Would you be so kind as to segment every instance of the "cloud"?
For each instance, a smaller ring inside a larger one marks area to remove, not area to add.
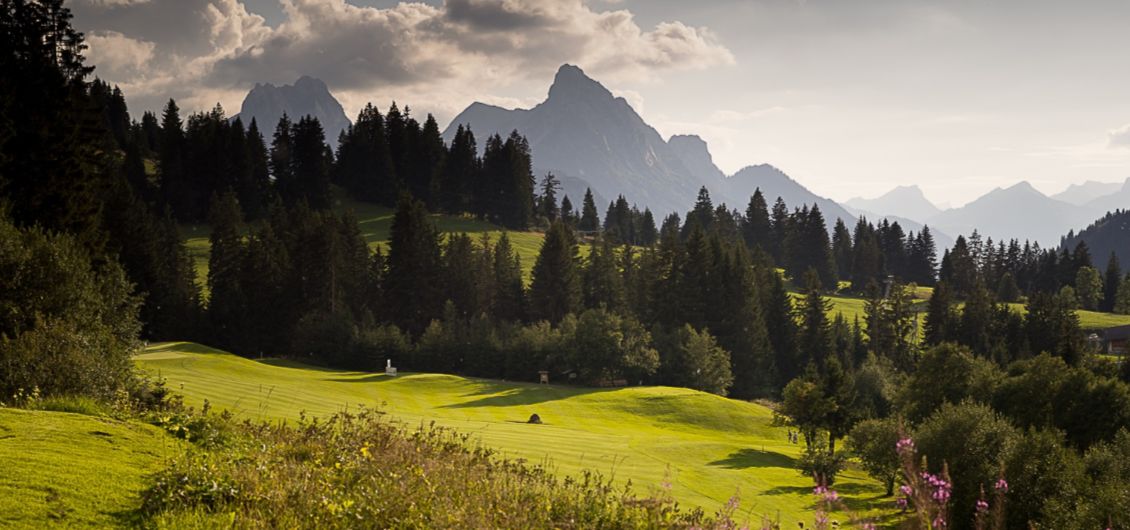
[[[89,34],[85,39],[89,47],[88,55],[91,61],[98,65],[99,73],[111,77],[124,77],[136,75],[146,66],[153,57],[156,45],[151,42],[131,38],[113,30]]]
[[[1108,133],[1109,139],[1109,147],[1114,148],[1130,148],[1130,123],[1120,128],[1113,130]]]
[[[733,64],[735,58],[711,31],[677,22],[661,22],[649,30],[640,27],[628,9],[600,10],[580,0],[449,0],[442,6],[403,2],[389,8],[361,7],[339,0],[281,0],[285,19],[273,29],[238,0],[182,0],[158,10],[154,4],[130,4],[137,0],[85,0],[119,4],[113,16],[76,12],[76,20],[93,35],[115,36],[123,51],[108,51],[119,46],[102,37],[101,52],[90,54],[95,63],[112,62],[98,73],[121,85],[132,99],[144,100],[143,107],[170,97],[198,99],[203,109],[212,106],[207,98],[223,98],[228,106],[256,82],[290,83],[303,74],[321,78],[339,97],[357,105],[375,96],[398,97],[414,105],[436,103],[442,106],[464,105],[482,94],[528,82],[544,83],[562,63],[578,64],[591,74],[611,83],[652,80],[664,71],[696,69]],[[136,67],[140,42],[152,43],[145,72]]]
[[[101,8],[114,8],[147,3],[151,0],[85,0],[84,3]]]

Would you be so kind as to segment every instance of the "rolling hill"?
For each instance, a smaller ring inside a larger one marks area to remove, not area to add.
[[[774,427],[769,408],[690,390],[666,387],[639,387],[604,389],[513,383],[437,374],[401,374],[398,378],[370,373],[329,370],[281,360],[248,360],[192,343],[170,343],[151,346],[135,359],[140,368],[168,379],[168,387],[185,396],[188,404],[201,405],[205,399],[218,409],[229,409],[244,419],[293,419],[303,412],[317,417],[357,406],[379,407],[395,419],[409,423],[434,422],[460,430],[507,456],[547,463],[559,473],[573,474],[589,468],[612,476],[619,482],[631,480],[638,491],[647,492],[669,481],[672,493],[681,504],[715,509],[737,492],[742,498],[742,513],[759,523],[761,514],[780,518],[788,527],[809,518],[813,503],[811,480],[800,475],[793,465],[801,447],[787,442],[783,427]],[[890,506],[879,485],[858,471],[847,471],[837,485],[853,510],[872,511]],[[524,423],[533,412],[541,416],[544,426]]]

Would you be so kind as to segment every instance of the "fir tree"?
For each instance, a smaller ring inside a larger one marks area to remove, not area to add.
[[[1112,312],[1116,303],[1120,284],[1123,276],[1119,260],[1115,252],[1112,251],[1108,260],[1104,277],[1103,299],[1100,308],[1101,311]]]
[[[769,215],[767,203],[760,189],[758,187],[751,197],[743,219],[742,229],[743,237],[747,246],[752,250],[758,248],[766,252],[772,252],[772,227]]]
[[[797,310],[801,321],[798,344],[799,353],[802,366],[812,362],[818,366],[822,365],[832,347],[827,314],[830,308],[830,302],[822,295],[822,284],[818,273],[811,268],[805,275],[804,282],[805,288]]]
[[[591,189],[586,189],[580,219],[576,227],[580,231],[589,233],[596,232],[600,226],[600,221],[597,212]]]
[[[541,183],[541,193],[538,199],[538,214],[546,219],[551,223],[557,220],[560,213],[558,206],[556,195],[560,187],[560,182],[551,172],[546,174]]]
[[[384,291],[392,320],[399,328],[415,336],[419,336],[431,321],[441,316],[444,302],[442,257],[438,231],[432,222],[423,203],[404,194],[398,203],[391,226]]]
[[[644,246],[652,246],[656,244],[658,240],[658,232],[652,212],[646,207],[641,216],[639,224],[637,228],[637,236],[636,244]]]
[[[577,312],[581,305],[581,280],[578,272],[576,243],[570,231],[560,222],[554,222],[546,234],[532,272],[532,280],[529,295],[531,317],[555,323],[560,322],[565,315]]]

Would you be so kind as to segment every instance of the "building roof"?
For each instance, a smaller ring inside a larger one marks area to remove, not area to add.
[[[1119,340],[1125,340],[1130,339],[1130,325],[1125,325],[1105,329],[1100,332],[1104,340],[1108,341]]]

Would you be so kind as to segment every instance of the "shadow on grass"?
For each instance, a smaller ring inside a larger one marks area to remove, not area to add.
[[[442,408],[465,408],[498,406],[502,407],[531,405],[561,400],[576,396],[616,391],[616,388],[592,388],[551,386],[523,383],[518,386],[514,383],[507,383],[488,381],[476,381],[474,389],[462,397],[485,396],[480,398],[465,402],[447,405]]]
[[[711,462],[707,465],[722,467],[729,469],[761,468],[770,467],[791,468],[795,467],[795,459],[779,453],[746,448],[734,452],[725,458]]]

